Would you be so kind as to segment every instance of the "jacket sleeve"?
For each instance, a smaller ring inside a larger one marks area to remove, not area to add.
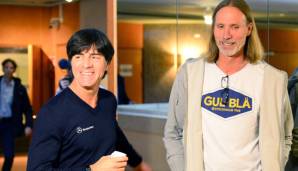
[[[141,157],[132,146],[128,141],[126,137],[118,125],[117,123],[117,139],[116,150],[123,152],[128,155],[126,156],[129,158],[128,163],[130,166],[135,167],[139,165],[142,161],[142,159]]]
[[[58,159],[61,147],[62,135],[63,130],[56,125],[57,121],[49,117],[53,113],[48,110],[42,109],[39,113],[36,121],[34,126],[34,130],[31,144],[29,150],[27,167],[27,171],[85,171],[87,166],[79,168],[58,168],[54,166]]]
[[[284,161],[285,161],[284,165],[285,165],[288,159],[290,150],[291,150],[292,138],[293,140],[292,134],[293,126],[294,128],[293,117],[289,97],[287,92],[285,92],[284,103],[284,132],[285,138]]]
[[[183,171],[185,162],[184,159],[183,133],[184,122],[184,118],[187,113],[187,80],[186,69],[186,65],[187,64],[183,65],[178,73],[173,85],[171,92],[169,103],[168,116],[166,124],[164,130],[164,138],[163,138],[166,150],[168,163],[172,171]]]
[[[25,125],[27,128],[27,126],[32,128],[33,126],[33,121],[32,116],[33,112],[27,92],[24,86],[21,86],[22,96],[22,110],[24,111],[22,111],[25,115],[26,121]]]

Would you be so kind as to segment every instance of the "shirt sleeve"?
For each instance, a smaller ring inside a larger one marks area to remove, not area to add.
[[[46,109],[42,109],[38,116],[34,126],[32,141],[29,150],[27,167],[27,171],[85,171],[87,166],[80,168],[58,168],[57,165],[59,155],[61,147],[62,137],[63,132],[55,120],[55,118],[51,117],[53,113]]]
[[[128,159],[129,157],[128,163],[130,166],[135,167],[139,165],[142,161],[142,158],[136,151],[128,141],[126,137],[117,123],[117,139],[116,150],[117,150],[126,154],[127,154]]]

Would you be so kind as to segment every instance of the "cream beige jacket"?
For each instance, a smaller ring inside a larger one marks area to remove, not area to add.
[[[169,105],[168,118],[165,127],[164,141],[167,152],[167,160],[172,171],[204,171],[203,160],[202,135],[202,129],[201,110],[199,104],[201,104],[202,90],[204,71],[205,60],[203,58],[189,60],[183,65],[178,73],[172,88]],[[261,96],[260,106],[259,141],[262,169],[264,171],[283,171],[290,149],[292,139],[293,119],[287,89],[287,74],[275,68],[264,62],[259,63],[264,68],[263,92]]]

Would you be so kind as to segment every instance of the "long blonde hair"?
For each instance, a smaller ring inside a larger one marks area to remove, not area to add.
[[[213,19],[212,27],[210,36],[209,45],[209,50],[207,54],[207,61],[210,62],[216,62],[218,58],[219,54],[219,50],[216,44],[215,38],[214,35],[214,29],[215,25],[214,25],[217,12],[222,8],[228,6],[235,7],[239,9],[245,16],[247,23],[252,23],[252,31],[250,35],[246,37],[246,42],[244,46],[244,55],[247,60],[251,63],[255,63],[258,61],[263,59],[263,57],[264,51],[260,40],[258,34],[255,22],[251,12],[251,10],[247,3],[243,0],[224,0],[219,4],[218,4],[213,13],[212,19]]]

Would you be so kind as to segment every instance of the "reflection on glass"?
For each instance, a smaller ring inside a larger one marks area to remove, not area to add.
[[[122,0],[118,0],[118,40],[119,64],[131,65],[129,74],[125,77],[128,96],[137,103],[167,102],[173,81],[180,65],[190,58],[202,57],[208,50],[208,43],[210,32],[210,19],[207,24],[206,21],[219,1],[217,0],[170,0],[161,1],[153,0],[132,0],[128,1]],[[298,1],[279,1],[271,0],[261,1],[247,0],[253,11],[256,21],[259,34],[266,53],[265,60],[275,66],[291,74],[298,65]]]

